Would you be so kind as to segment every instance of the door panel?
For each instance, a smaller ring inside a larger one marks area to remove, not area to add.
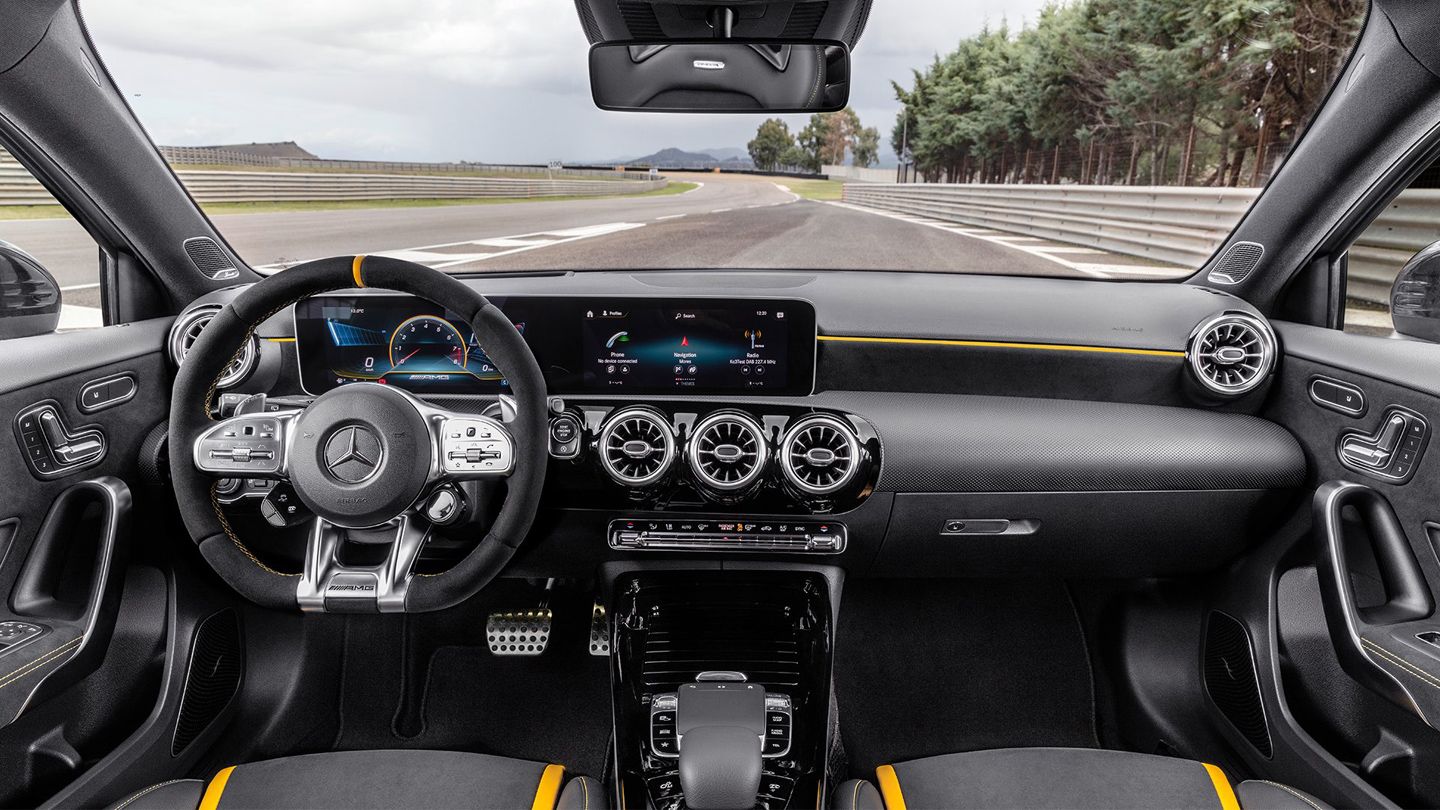
[[[9,763],[0,772],[0,805],[31,802],[68,782],[96,754],[97,736],[127,734],[93,718],[134,716],[128,701],[143,700],[147,691],[138,684],[109,682],[85,688],[105,662],[113,637],[133,638],[133,628],[117,628],[117,616],[135,622],[135,606],[121,607],[133,560],[129,543],[140,525],[160,525],[138,510],[134,493],[148,486],[141,474],[142,443],[167,416],[171,374],[163,349],[169,321],[161,320],[0,342],[0,414],[8,424],[0,432],[0,666],[0,759]],[[54,712],[48,704],[62,694],[68,702],[77,693],[99,701],[59,714],[77,721],[43,724],[16,722],[33,714]],[[164,601],[149,600],[145,624],[163,625]]]
[[[1440,423],[1440,345],[1357,335],[1317,327],[1276,323],[1284,354],[1279,380],[1264,415],[1292,430],[1308,457],[1315,493],[1308,541],[1299,548],[1291,568],[1312,568],[1316,586],[1300,608],[1323,620],[1324,655],[1315,654],[1314,639],[1282,639],[1282,654],[1305,656],[1289,666],[1293,718],[1338,758],[1401,805],[1440,803],[1440,781],[1433,776],[1440,764],[1440,705],[1440,620],[1436,613],[1440,566],[1435,540],[1440,518],[1440,447],[1430,435]],[[1337,679],[1360,685],[1360,698],[1335,700]]]

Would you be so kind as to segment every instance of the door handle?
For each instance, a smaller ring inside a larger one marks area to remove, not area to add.
[[[1319,541],[1319,577],[1323,607],[1330,638],[1344,670],[1363,685],[1420,717],[1433,727],[1440,728],[1440,696],[1433,694],[1440,681],[1440,650],[1424,640],[1426,633],[1440,631],[1440,625],[1430,620],[1436,604],[1407,536],[1389,502],[1377,491],[1365,485],[1333,480],[1318,488],[1313,505],[1315,530]],[[1347,529],[1344,513],[1352,508],[1361,520],[1384,595],[1383,603],[1362,606],[1353,588],[1350,552],[1358,539]]]

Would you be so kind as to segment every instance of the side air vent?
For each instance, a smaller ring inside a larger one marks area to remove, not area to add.
[[[692,472],[704,488],[723,493],[735,493],[751,487],[761,479],[769,454],[764,429],[752,418],[742,413],[731,411],[720,411],[707,416],[696,425],[687,450],[687,456]]]
[[[204,329],[220,310],[219,306],[209,305],[195,308],[183,313],[173,324],[169,334],[168,349],[171,360],[177,366],[181,365]],[[247,377],[253,369],[258,358],[258,343],[252,335],[222,374],[216,387],[223,388],[233,386]]]
[[[669,469],[675,457],[675,442],[670,424],[658,413],[646,408],[627,408],[614,413],[602,426],[598,440],[600,461],[606,472],[618,483],[632,487],[643,487],[658,482]]]
[[[1252,647],[1244,625],[1229,615],[1211,611],[1205,637],[1203,677],[1207,692],[1220,711],[1251,744],[1267,758],[1272,757],[1272,745],[1265,713],[1260,694]]]
[[[1268,325],[1254,316],[1236,312],[1228,312],[1203,322],[1192,334],[1187,350],[1188,363],[1197,380],[1212,393],[1228,397],[1248,393],[1260,385],[1272,371],[1275,362],[1276,340]]]
[[[1217,267],[1208,274],[1207,279],[1213,283],[1232,285],[1240,283],[1257,267],[1265,252],[1264,246],[1259,243],[1242,241],[1234,244],[1227,250],[1220,260]]]
[[[226,609],[211,615],[202,621],[195,633],[172,747],[172,756],[178,756],[218,718],[238,692],[243,672],[243,655],[238,617],[233,610]]]
[[[823,496],[837,493],[854,480],[861,463],[861,452],[858,439],[849,426],[835,417],[819,414],[802,418],[789,428],[782,440],[780,454],[780,463],[783,475],[788,483],[806,495]]]
[[[618,8],[632,39],[665,39],[665,34],[650,2],[629,2],[622,0],[618,4]]]
[[[213,239],[206,237],[193,237],[184,241],[183,246],[193,265],[203,274],[213,280],[225,280],[237,278],[239,274],[235,264]]]
[[[821,0],[817,2],[800,2],[795,4],[781,34],[781,39],[810,39],[814,38],[828,8],[828,2]]]

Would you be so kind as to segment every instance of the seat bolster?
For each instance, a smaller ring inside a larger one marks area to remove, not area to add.
[[[557,800],[556,810],[607,810],[609,803],[602,787],[596,780],[583,776],[573,777],[566,785]]]
[[[1278,783],[1265,780],[1247,780],[1236,785],[1235,792],[1242,810],[1333,810],[1331,806],[1300,790]]]
[[[831,810],[886,810],[882,797],[877,788],[868,780],[852,779],[841,783],[832,794]]]
[[[150,786],[131,795],[112,807],[111,810],[196,810],[200,803],[205,784],[201,779],[177,779]]]

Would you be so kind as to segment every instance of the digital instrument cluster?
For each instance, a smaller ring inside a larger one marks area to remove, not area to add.
[[[613,393],[727,393],[810,394],[814,383],[815,313],[809,302],[783,299],[729,299],[542,297],[519,296],[491,299],[510,318],[530,346],[545,375],[551,394]],[[485,354],[467,323],[445,308],[412,296],[396,294],[315,295],[295,306],[295,328],[302,386],[313,395],[354,382],[377,382],[424,394],[482,394],[505,390],[504,374]]]

